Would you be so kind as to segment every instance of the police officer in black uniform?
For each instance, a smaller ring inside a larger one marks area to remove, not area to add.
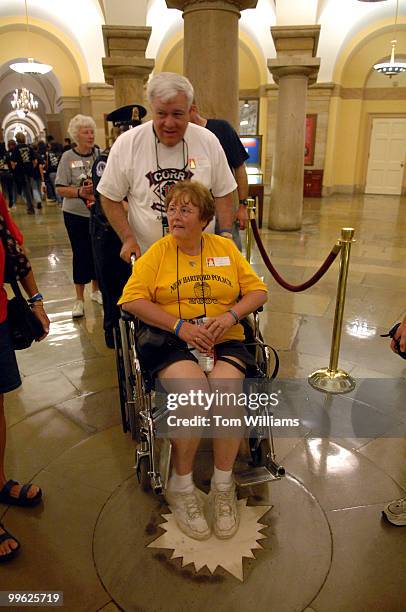
[[[131,267],[119,257],[122,246],[121,241],[107,220],[103,212],[97,187],[106,165],[109,152],[109,147],[97,157],[92,168],[92,178],[95,201],[91,208],[90,226],[96,273],[103,299],[105,343],[110,348],[114,348],[114,328],[117,328],[120,314],[117,302],[121,295],[123,288],[131,273]],[[141,124],[141,120],[146,114],[146,109],[140,105],[135,104],[118,108],[109,114],[106,119],[112,122],[116,133],[116,138],[125,131]]]

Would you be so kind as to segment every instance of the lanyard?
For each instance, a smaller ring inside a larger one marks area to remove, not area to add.
[[[204,288],[203,275],[203,238],[201,238],[200,247],[200,264],[201,264],[200,268],[201,284],[202,294],[203,300],[204,312],[203,316],[206,317],[206,308]],[[179,281],[179,248],[177,245],[176,264],[176,279],[177,293],[178,307],[179,319],[182,319],[181,312],[180,300]]]
[[[163,215],[164,205],[162,198],[161,190],[159,185],[158,194],[160,202],[161,208],[160,218],[162,226],[162,236],[165,236],[168,232],[168,222],[167,217]],[[185,171],[188,166],[188,147],[187,143],[183,137],[182,140],[183,167],[178,169],[181,171]],[[159,140],[154,130],[154,137],[155,151],[157,171],[161,171],[164,169],[159,165],[158,148]]]

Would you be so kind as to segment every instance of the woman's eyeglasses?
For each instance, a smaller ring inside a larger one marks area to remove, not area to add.
[[[196,209],[197,208],[192,208],[189,206],[182,206],[178,207],[173,205],[169,205],[166,211],[167,215],[169,216],[173,216],[178,212],[182,217],[186,217],[193,213]]]

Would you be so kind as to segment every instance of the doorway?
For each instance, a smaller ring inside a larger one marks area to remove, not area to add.
[[[365,193],[372,194],[401,195],[402,187],[405,167],[406,149],[406,118],[386,117],[388,118],[374,118],[372,128],[368,165]]]

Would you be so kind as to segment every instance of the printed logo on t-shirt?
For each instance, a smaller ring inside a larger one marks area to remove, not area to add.
[[[215,298],[211,297],[211,290],[210,285],[206,282],[198,282],[194,284],[193,289],[195,296],[188,299],[189,304],[214,304],[219,301]]]
[[[227,278],[218,274],[211,273],[209,274],[205,274],[187,275],[182,277],[170,285],[171,293],[178,291],[181,286],[186,287],[187,294],[192,290],[194,294],[194,297],[185,297],[184,299],[190,304],[218,304],[218,299],[212,296],[212,288],[207,281],[215,281],[219,283],[225,284],[231,287],[233,286],[232,282]],[[192,287],[188,287],[186,286],[193,283]]]
[[[97,176],[100,177],[103,175],[104,170],[106,166],[106,162],[103,160],[102,160],[98,162],[96,167],[95,170]]]
[[[164,212],[164,205],[165,199],[168,194],[173,188],[178,181],[189,180],[192,178],[193,174],[190,170],[175,168],[168,168],[166,169],[161,169],[147,173],[146,177],[149,181],[149,185],[155,197],[157,197],[159,201],[154,201],[151,208],[160,212]]]
[[[20,147],[20,149],[19,149],[22,161],[24,164],[28,164],[31,161],[30,150],[28,147]]]

